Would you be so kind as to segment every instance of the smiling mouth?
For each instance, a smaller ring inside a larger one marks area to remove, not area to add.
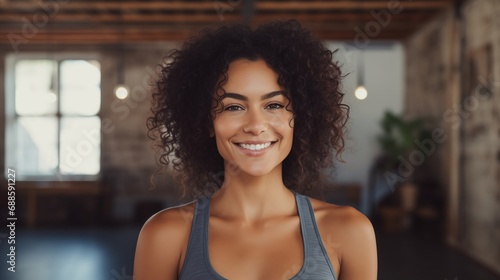
[[[262,150],[269,147],[270,146],[276,142],[264,142],[266,143],[254,144],[250,144],[238,143],[237,145],[243,148],[244,149],[252,151],[257,151]]]

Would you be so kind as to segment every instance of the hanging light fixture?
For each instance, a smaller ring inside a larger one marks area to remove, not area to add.
[[[118,99],[124,99],[128,97],[129,93],[129,87],[125,84],[124,79],[125,66],[124,63],[125,62],[123,33],[124,28],[122,23],[119,28],[120,28],[120,35],[121,39],[119,45],[119,51],[118,72],[118,84],[116,85],[114,89],[115,95]],[[123,24],[123,19],[122,22]]]
[[[355,96],[360,100],[365,100],[368,94],[368,93],[365,87],[361,85],[360,85],[356,88],[355,92]]]
[[[124,65],[124,58],[125,60],[124,54],[123,45],[120,45],[120,53],[118,65],[118,83],[115,87],[114,90],[115,94],[118,99],[124,99],[128,97],[129,93],[129,89],[127,85],[125,84],[124,79],[124,70],[125,72]]]
[[[367,89],[365,88],[364,84],[364,51],[360,51],[360,55],[358,57],[357,85],[358,85],[356,89],[354,94],[357,99],[362,100],[366,99],[368,95]]]
[[[126,85],[122,84],[118,84],[115,88],[115,93],[116,97],[120,99],[124,99],[128,97],[129,91],[128,87]]]

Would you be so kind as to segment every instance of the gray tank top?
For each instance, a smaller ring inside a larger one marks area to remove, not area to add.
[[[293,191],[296,201],[300,220],[300,224],[305,255],[301,269],[291,280],[336,280],[335,273],[322,242],[309,198]],[[197,200],[185,259],[179,278],[181,280],[227,280],[216,272],[209,261],[208,250],[208,233],[209,209],[211,197],[204,197]]]

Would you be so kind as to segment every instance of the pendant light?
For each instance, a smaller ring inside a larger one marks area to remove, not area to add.
[[[360,51],[360,55],[358,57],[357,85],[358,85],[356,89],[354,94],[357,99],[362,100],[366,99],[368,95],[367,89],[365,88],[364,75],[364,51]]]
[[[120,52],[118,64],[118,83],[115,87],[114,90],[115,94],[118,99],[124,99],[128,97],[129,93],[129,89],[127,85],[125,84],[124,79],[124,70],[125,72],[124,65],[124,61],[125,57],[123,47],[123,43],[121,43],[120,46]]]
[[[123,23],[123,18],[122,18],[119,32],[120,32],[119,52],[118,71],[118,83],[115,87],[114,90],[115,96],[119,99],[124,99],[128,97],[129,93],[129,88],[125,83],[124,79],[125,71],[125,61],[123,33],[124,28]]]

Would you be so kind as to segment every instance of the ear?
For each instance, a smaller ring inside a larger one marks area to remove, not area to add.
[[[210,126],[209,129],[209,137],[211,138],[215,136],[214,130],[212,126]]]

